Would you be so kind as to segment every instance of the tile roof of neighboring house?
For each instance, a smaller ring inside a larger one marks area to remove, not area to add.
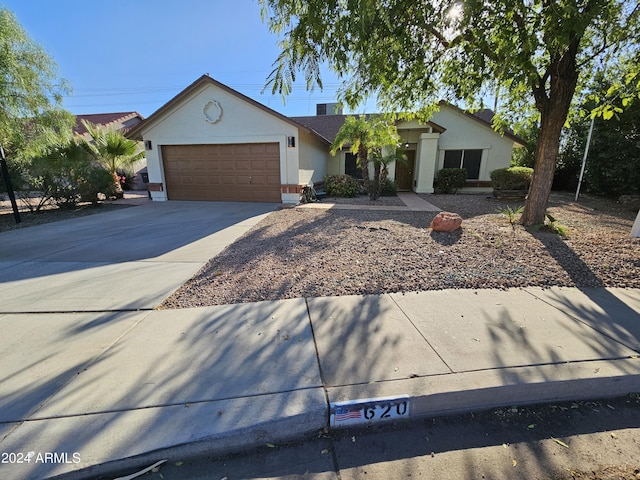
[[[145,118],[137,112],[116,112],[114,113],[109,113],[87,114],[76,115],[76,124],[72,131],[78,135],[84,135],[87,131],[82,123],[83,119],[95,125],[107,126],[116,123],[123,123],[137,117],[142,121]],[[129,128],[134,126],[130,125]]]

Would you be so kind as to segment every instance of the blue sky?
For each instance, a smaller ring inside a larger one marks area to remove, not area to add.
[[[324,91],[307,92],[303,84],[295,89],[284,105],[280,96],[260,93],[279,51],[277,46],[278,38],[261,22],[258,0],[83,0],[0,0],[0,4],[13,12],[30,37],[44,48],[59,66],[59,75],[70,83],[74,93],[63,101],[65,108],[75,114],[133,111],[148,116],[203,74],[208,73],[215,79],[285,115],[314,115],[316,103],[334,102],[338,79],[328,71],[323,77]]]

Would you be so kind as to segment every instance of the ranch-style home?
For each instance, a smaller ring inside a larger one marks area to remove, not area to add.
[[[149,117],[132,128],[126,136],[143,141],[146,151],[150,191],[153,200],[186,200],[243,201],[298,203],[303,186],[321,183],[326,175],[341,174],[359,175],[355,157],[346,149],[333,156],[329,154],[330,144],[347,116],[334,114],[324,105],[319,105],[317,116],[287,117],[251,99],[204,74]],[[409,162],[389,166],[390,178],[395,180],[399,189],[421,193],[432,193],[435,174],[440,168],[465,167],[468,172],[467,191],[489,189],[490,171],[509,166],[513,148],[522,145],[522,140],[510,133],[498,134],[491,127],[491,114],[488,110],[472,115],[444,102],[431,121],[423,125],[417,121],[401,122],[397,125]]]

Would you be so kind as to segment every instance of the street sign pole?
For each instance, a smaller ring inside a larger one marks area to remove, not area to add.
[[[9,173],[7,164],[4,152],[2,145],[0,145],[0,163],[2,175],[4,179],[6,188],[11,202],[14,218],[17,225],[21,222],[20,216],[17,205],[13,188],[9,177]]]

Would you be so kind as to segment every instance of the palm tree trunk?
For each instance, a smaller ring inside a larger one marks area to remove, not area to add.
[[[368,151],[365,145],[361,145],[358,151],[358,159],[362,173],[363,178],[364,186],[367,192],[370,192],[370,183],[368,163]]]

